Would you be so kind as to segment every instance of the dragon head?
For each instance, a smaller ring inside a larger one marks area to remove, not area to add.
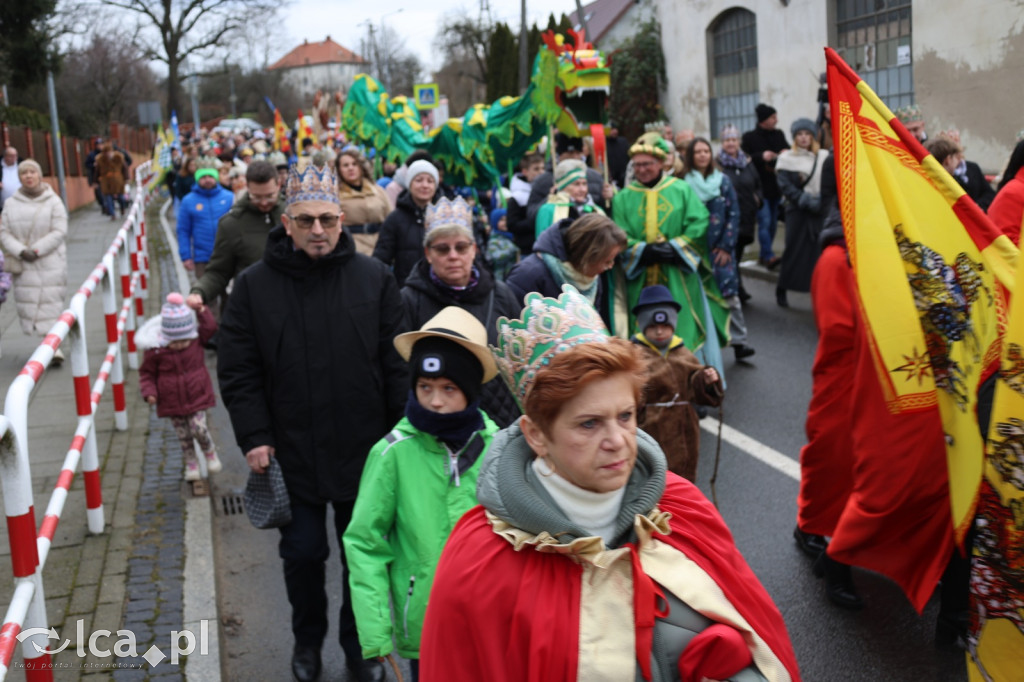
[[[610,87],[610,71],[605,55],[584,39],[584,33],[569,29],[568,34],[570,44],[566,44],[566,38],[549,31],[542,35],[546,48],[557,58],[557,74],[555,80],[554,95],[555,101],[561,112],[555,124],[558,129],[567,134],[578,137],[588,135],[592,124],[607,123],[607,109]]]

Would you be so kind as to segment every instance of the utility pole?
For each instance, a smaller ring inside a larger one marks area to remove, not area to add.
[[[54,151],[54,156],[56,160],[59,191],[65,206],[67,206],[67,196],[63,158],[63,152],[58,117],[53,76],[51,71],[47,71],[47,89],[49,104],[52,136]]]
[[[232,68],[225,62],[225,69],[228,71],[230,92],[229,99],[232,119],[237,117],[236,108],[237,97],[235,92],[234,81],[234,74]]]
[[[528,37],[526,0],[521,0],[521,25],[519,39],[518,69],[519,75],[518,82],[519,92],[520,96],[524,93],[527,87],[530,75],[528,72]]]
[[[576,0],[577,13],[577,17],[580,25],[583,30],[584,34],[592,41],[594,36],[590,36],[587,27],[586,16],[585,16],[581,2],[581,0]]]

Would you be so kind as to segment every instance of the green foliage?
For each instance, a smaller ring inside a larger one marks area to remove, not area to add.
[[[56,0],[4,0],[0,5],[0,81],[10,84],[13,88],[21,88],[44,81],[47,70],[58,66],[59,62],[51,48],[51,39],[45,23],[56,7]]]
[[[0,121],[6,122],[10,126],[14,127],[27,126],[35,130],[46,131],[50,131],[50,120],[49,116],[40,112],[20,106],[9,106],[7,107],[0,105]]]
[[[660,25],[656,19],[652,18],[640,25],[634,35],[609,56],[611,63],[611,80],[610,115],[622,134],[631,140],[642,135],[644,123],[664,119],[664,113],[659,102],[659,96],[666,83],[665,58],[661,48]]]
[[[495,26],[490,38],[490,45],[487,58],[487,88],[486,101],[491,102],[507,95],[518,95],[518,40],[506,23],[499,22]]]

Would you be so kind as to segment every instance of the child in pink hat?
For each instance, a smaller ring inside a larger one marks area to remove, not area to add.
[[[217,323],[206,305],[194,313],[185,303],[181,293],[169,294],[159,316],[152,318],[140,327],[135,337],[138,348],[144,351],[144,359],[139,371],[140,388],[143,399],[151,405],[156,404],[158,416],[170,418],[180,441],[185,461],[185,481],[198,481],[201,476],[193,440],[198,442],[206,458],[208,472],[215,473],[221,470],[221,464],[206,424],[206,410],[215,405],[215,396],[210,376],[205,364],[203,347],[216,331]]]

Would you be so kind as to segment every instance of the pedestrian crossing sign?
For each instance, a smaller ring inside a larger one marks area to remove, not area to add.
[[[416,106],[418,110],[428,110],[437,108],[439,104],[439,89],[437,83],[429,83],[425,84],[416,84],[413,89]]]

